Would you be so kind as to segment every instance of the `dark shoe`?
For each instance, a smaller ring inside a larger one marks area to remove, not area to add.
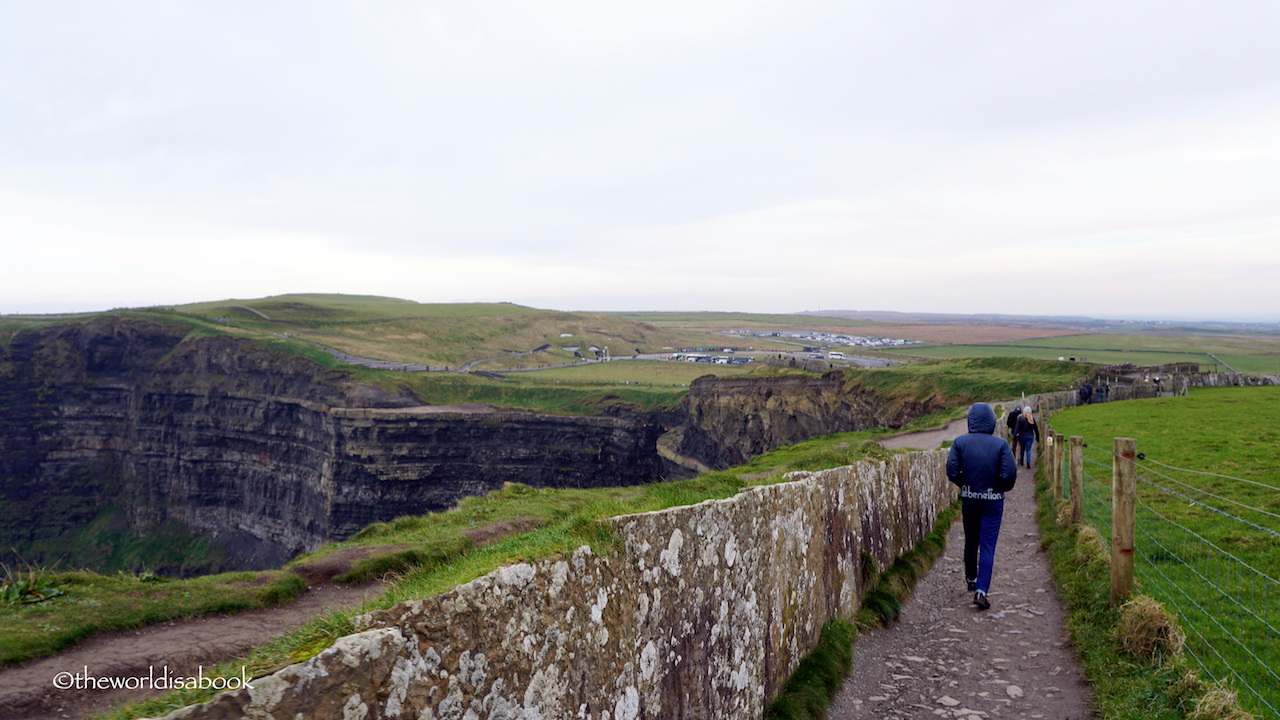
[[[988,599],[986,594],[981,592],[975,592],[973,603],[977,606],[979,610],[986,610],[990,608],[990,602]]]
[[[966,581],[966,587],[968,592],[976,592],[976,581]]]

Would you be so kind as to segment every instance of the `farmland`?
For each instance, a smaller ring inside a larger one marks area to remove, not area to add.
[[[1280,576],[1280,456],[1280,387],[1194,389],[1189,396],[1072,408],[1052,416],[1054,432],[1085,438],[1085,519],[1096,525],[1104,538],[1110,538],[1110,491],[1113,437],[1135,438],[1139,452],[1136,572],[1139,592],[1150,595],[1176,610],[1188,639],[1188,656],[1212,678],[1236,677],[1243,704],[1264,716],[1273,716],[1280,703],[1275,667],[1280,655],[1280,608],[1274,602]]]
[[[890,354],[937,358],[1009,356],[1054,359],[1061,357],[1075,357],[1079,360],[1099,364],[1130,363],[1141,366],[1193,362],[1200,363],[1205,369],[1234,370],[1241,372],[1271,374],[1280,373],[1280,339],[1270,334],[1242,335],[1153,334],[1144,333],[1100,333],[1025,340],[1014,343],[994,343],[932,346],[885,350]]]

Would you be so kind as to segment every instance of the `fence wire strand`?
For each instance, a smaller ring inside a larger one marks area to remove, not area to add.
[[[1280,519],[1280,514],[1274,513],[1269,511],[1244,504],[1209,492],[1149,468],[1145,468],[1146,471],[1177,484],[1221,501],[1231,504],[1265,515]],[[1274,535],[1280,536],[1276,531],[1241,520],[1241,522],[1245,522],[1257,528]],[[1209,506],[1203,505],[1218,512],[1223,512],[1215,508]],[[1178,494],[1173,491],[1165,489],[1167,493]],[[1186,498],[1192,502],[1196,501]],[[1186,496],[1179,495],[1181,498]],[[1145,459],[1150,460],[1150,458]]]
[[[1280,718],[1280,613],[1275,612],[1279,579],[1242,557],[1249,556],[1250,542],[1274,543],[1280,533],[1267,518],[1280,519],[1280,514],[1196,487],[1157,469],[1215,477],[1279,491],[1275,486],[1230,476],[1181,468],[1145,456],[1139,460],[1085,445],[1081,464],[1084,517],[1109,543],[1112,523],[1112,479],[1116,462],[1131,463],[1141,492],[1150,502],[1164,497],[1195,512],[1208,512],[1225,531],[1197,532],[1138,497],[1134,502],[1139,514],[1136,529],[1141,540],[1140,562],[1134,567],[1149,592],[1178,612],[1189,639],[1184,650],[1209,679],[1233,682],[1241,691],[1241,699],[1262,715]],[[1205,535],[1227,538],[1243,538],[1245,553],[1231,552]],[[1258,512],[1257,523],[1222,508],[1237,507],[1236,513]],[[1069,488],[1070,469],[1064,457],[1062,488]]]
[[[1140,476],[1139,480],[1145,484],[1158,489],[1168,494],[1186,500],[1188,504],[1198,506],[1219,514],[1225,517],[1236,521],[1276,537],[1280,537],[1280,533],[1268,528],[1238,517],[1220,509],[1194,499],[1188,496],[1160,485]]]
[[[1218,546],[1209,540],[1173,520],[1162,515],[1138,498],[1137,504],[1145,508],[1161,519],[1191,535],[1203,543],[1233,560],[1242,566],[1247,568],[1274,584],[1280,586],[1280,581],[1253,567],[1243,560]],[[1192,502],[1213,510],[1215,509],[1193,501]]]
[[[1261,577],[1279,586],[1280,582],[1220,548],[1191,530],[1164,516],[1139,499],[1137,504],[1168,523],[1180,529],[1223,554]],[[1263,624],[1274,633],[1280,636],[1280,631],[1229,594],[1222,590],[1219,584],[1202,575],[1189,565],[1183,562],[1189,569],[1208,584],[1212,588],[1234,602],[1245,612]],[[1162,549],[1168,551],[1164,546],[1160,545]],[[1155,537],[1147,534],[1148,537]]]
[[[1254,485],[1273,490],[1280,491],[1280,487],[1274,486],[1256,481],[1215,473],[1204,471],[1193,470],[1171,466],[1147,456],[1145,460],[1162,466],[1171,470],[1221,478]]]
[[[1215,615],[1203,607],[1176,582],[1170,578],[1159,568],[1157,563],[1147,563],[1142,566],[1144,571],[1148,566],[1158,573],[1175,589],[1181,594],[1183,598],[1207,617],[1228,637],[1233,641],[1251,657],[1268,673],[1280,683],[1280,677],[1269,667],[1267,662],[1260,658],[1245,644],[1229,631],[1216,619]],[[1204,636],[1193,622],[1187,625],[1200,640],[1202,644],[1210,650],[1229,671],[1232,676],[1240,683],[1249,689],[1254,696],[1276,714],[1276,709],[1263,696],[1219,651],[1213,642]],[[1140,530],[1143,536],[1150,539],[1163,550],[1174,558],[1178,556],[1166,548],[1150,534]],[[1211,587],[1217,587],[1214,583],[1210,581],[1183,560],[1178,558],[1180,562],[1203,580]],[[1196,662],[1213,677],[1214,674],[1194,652],[1189,650]],[[1235,601],[1229,594],[1222,594]]]

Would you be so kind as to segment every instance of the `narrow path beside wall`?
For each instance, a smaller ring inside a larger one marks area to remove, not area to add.
[[[1007,497],[990,596],[992,609],[978,612],[965,588],[962,557],[963,535],[961,523],[955,523],[948,536],[946,550],[906,604],[900,621],[892,628],[863,635],[855,642],[853,669],[830,709],[829,720],[882,720],[894,718],[1023,718],[1063,720],[1089,717],[1089,691],[1064,626],[1063,613],[1049,571],[1047,558],[1040,548],[1035,509],[1033,469],[1020,469],[1017,488]]]

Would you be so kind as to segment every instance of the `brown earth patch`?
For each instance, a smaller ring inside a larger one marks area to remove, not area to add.
[[[538,527],[537,521],[530,517],[521,517],[513,519],[500,521],[478,528],[462,531],[463,535],[469,539],[477,546],[481,546],[514,534],[527,531]]]
[[[389,554],[410,548],[406,545],[371,545],[342,548],[324,557],[294,567],[290,570],[299,575],[311,586],[327,584],[335,577],[352,570],[357,562],[371,557]]]
[[[239,589],[253,587],[259,587],[267,584],[271,582],[271,577],[264,573],[249,581],[242,581],[229,584],[229,587]]]

